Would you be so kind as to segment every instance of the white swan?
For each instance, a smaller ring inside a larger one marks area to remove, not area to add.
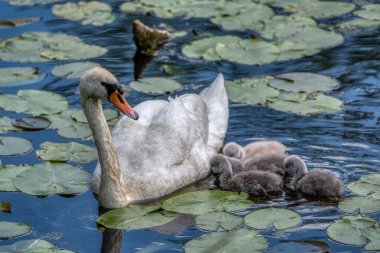
[[[142,102],[132,109],[121,94],[123,92],[116,78],[109,72],[102,68],[97,67],[87,71],[80,79],[80,97],[83,108],[93,134],[99,157],[99,161],[93,175],[92,184],[94,192],[98,194],[98,200],[101,206],[109,208],[117,208],[126,206],[131,203],[141,202],[161,197],[198,180],[208,175],[209,171],[209,160],[222,146],[227,127],[228,117],[228,101],[225,89],[223,76],[219,74],[211,86],[203,90],[199,95],[193,94],[186,94],[167,101],[161,100],[153,100]],[[127,115],[120,120],[112,131],[112,137],[103,113],[101,104],[106,98]]]

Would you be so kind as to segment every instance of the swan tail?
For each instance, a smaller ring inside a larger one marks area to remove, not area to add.
[[[208,112],[209,128],[208,143],[207,141],[208,146],[217,152],[221,149],[227,129],[229,113],[228,108],[228,99],[224,84],[224,79],[222,74],[218,74],[218,75],[212,84],[201,92],[200,95],[207,105]]]

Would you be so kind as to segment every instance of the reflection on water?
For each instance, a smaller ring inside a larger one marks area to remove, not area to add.
[[[218,72],[222,72],[226,79],[233,79],[268,74],[273,75],[293,71],[313,71],[337,78],[342,85],[331,94],[344,101],[345,105],[342,111],[332,114],[325,114],[314,116],[301,116],[283,113],[263,106],[251,106],[230,103],[230,119],[226,141],[235,141],[243,145],[262,138],[274,139],[283,142],[289,149],[289,153],[297,154],[306,160],[309,168],[318,167],[326,168],[338,174],[347,183],[357,179],[364,174],[380,171],[380,61],[380,30],[369,30],[364,32],[350,34],[343,45],[300,60],[274,63],[266,66],[247,66],[222,62],[207,62],[183,59],[178,46],[186,39],[180,39],[171,42],[158,53],[150,62],[142,73],[141,77],[162,76],[161,68],[164,63],[182,67],[181,72],[175,77],[186,86],[179,93],[198,92],[212,81]],[[78,252],[182,252],[183,245],[188,241],[205,233],[194,226],[194,217],[179,215],[172,224],[149,230],[123,231],[107,229],[103,232],[96,227],[96,220],[98,216],[97,201],[89,191],[73,198],[68,199],[57,196],[37,198],[20,193],[1,193],[0,201],[10,201],[13,205],[12,214],[0,213],[0,220],[25,221],[33,227],[33,232],[21,239],[46,238],[58,246]],[[4,0],[0,5],[2,18],[44,16],[43,21],[15,28],[0,29],[0,38],[17,35],[25,31],[38,30],[58,31],[80,36],[86,42],[106,47],[110,50],[106,55],[94,60],[115,74],[123,84],[134,79],[134,59],[141,62],[142,58],[134,56],[135,50],[132,39],[131,22],[138,16],[119,13],[119,21],[102,28],[94,28],[90,26],[81,26],[73,22],[60,20],[52,15],[49,8],[45,6],[29,8],[10,7]],[[288,207],[300,213],[304,220],[301,226],[283,231],[259,231],[269,239],[270,248],[279,249],[282,244],[302,240],[312,240],[327,244],[333,252],[360,252],[362,248],[338,244],[328,239],[325,229],[333,220],[344,214],[336,208],[337,203],[325,203],[304,199],[295,194],[287,193],[277,198],[259,201],[253,205],[252,209],[274,206]],[[62,80],[49,74],[42,82],[20,88],[40,88],[54,91],[68,97],[71,107],[80,108],[77,94],[77,80]],[[52,130],[33,132],[15,132],[8,135],[27,138],[33,141],[36,150],[43,141],[67,142]],[[189,31],[196,27],[199,34],[205,30],[220,33],[219,29],[203,20],[196,20],[187,21],[167,20],[169,24],[176,28]],[[33,152],[20,156],[2,158],[2,164],[39,163]],[[0,67],[15,66],[37,66],[46,74],[58,63],[17,64],[0,61]],[[166,98],[167,96],[147,95],[132,91],[127,100],[133,105],[148,99]],[[147,25],[158,24],[164,21],[152,17],[138,17]],[[82,166],[91,173],[96,163],[92,162]],[[16,93],[17,88],[1,88],[2,93]],[[0,241],[0,245],[15,243],[21,238]],[[0,110],[1,115],[15,116],[16,114]],[[113,5],[114,11],[118,10],[119,1],[114,1]],[[379,220],[380,214],[371,216]],[[351,194],[346,190],[346,196]]]

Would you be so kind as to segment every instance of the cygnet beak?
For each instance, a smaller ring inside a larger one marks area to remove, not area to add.
[[[109,101],[114,105],[122,112],[129,117],[135,120],[138,120],[139,116],[137,112],[134,111],[132,107],[128,104],[125,98],[121,95],[117,89],[109,95]]]

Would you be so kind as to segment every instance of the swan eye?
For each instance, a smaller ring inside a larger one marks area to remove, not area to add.
[[[110,96],[113,92],[117,90],[119,92],[117,93],[123,94],[124,92],[120,84],[118,83],[113,83],[101,82],[101,85],[105,87],[107,91],[107,95]]]

